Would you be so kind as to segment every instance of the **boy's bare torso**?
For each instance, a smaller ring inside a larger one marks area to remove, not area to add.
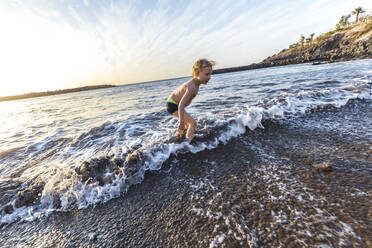
[[[185,94],[187,90],[190,90],[188,99],[185,99],[185,107],[189,105],[197,94],[199,89],[199,85],[196,84],[193,79],[191,79],[180,86],[172,92],[171,97],[171,98],[179,104],[181,100]]]

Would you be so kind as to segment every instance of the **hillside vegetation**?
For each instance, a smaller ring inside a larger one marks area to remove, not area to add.
[[[279,53],[268,58],[260,63],[271,65],[282,65],[302,63],[316,61],[326,61],[330,62],[350,60],[351,59],[368,58],[372,58],[372,21],[362,22],[364,23],[353,24],[341,29],[336,29],[321,35],[312,42],[307,44],[294,46],[284,50]]]

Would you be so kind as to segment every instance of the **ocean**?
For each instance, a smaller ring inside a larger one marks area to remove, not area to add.
[[[0,243],[2,247],[70,247],[85,246],[138,247],[178,246],[186,247],[288,247],[292,246],[329,247],[371,247],[372,191],[372,59],[318,65],[300,64],[213,75],[207,85],[201,85],[197,96],[186,110],[198,123],[193,142],[175,141],[178,120],[166,112],[165,103],[171,91],[191,77],[125,85],[117,87],[5,102],[0,102],[0,225],[2,229]]]

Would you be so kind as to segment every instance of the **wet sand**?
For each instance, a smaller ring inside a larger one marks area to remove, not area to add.
[[[143,182],[130,188],[129,192],[116,199],[90,208],[63,213],[53,213],[40,220],[23,223],[14,223],[4,227],[0,236],[1,247],[221,247],[348,247],[372,247],[372,161],[372,146],[369,134],[372,108],[370,101],[355,101],[340,109],[333,108],[309,114],[303,117],[264,123],[265,129],[250,131],[224,145],[195,154],[186,154],[170,157],[161,171],[147,173]],[[318,166],[325,163],[331,166],[323,170]]]

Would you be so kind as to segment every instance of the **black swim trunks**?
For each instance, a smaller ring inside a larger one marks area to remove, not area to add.
[[[166,106],[168,113],[172,114],[176,112],[178,109],[178,105],[170,102],[168,102],[167,101]]]

